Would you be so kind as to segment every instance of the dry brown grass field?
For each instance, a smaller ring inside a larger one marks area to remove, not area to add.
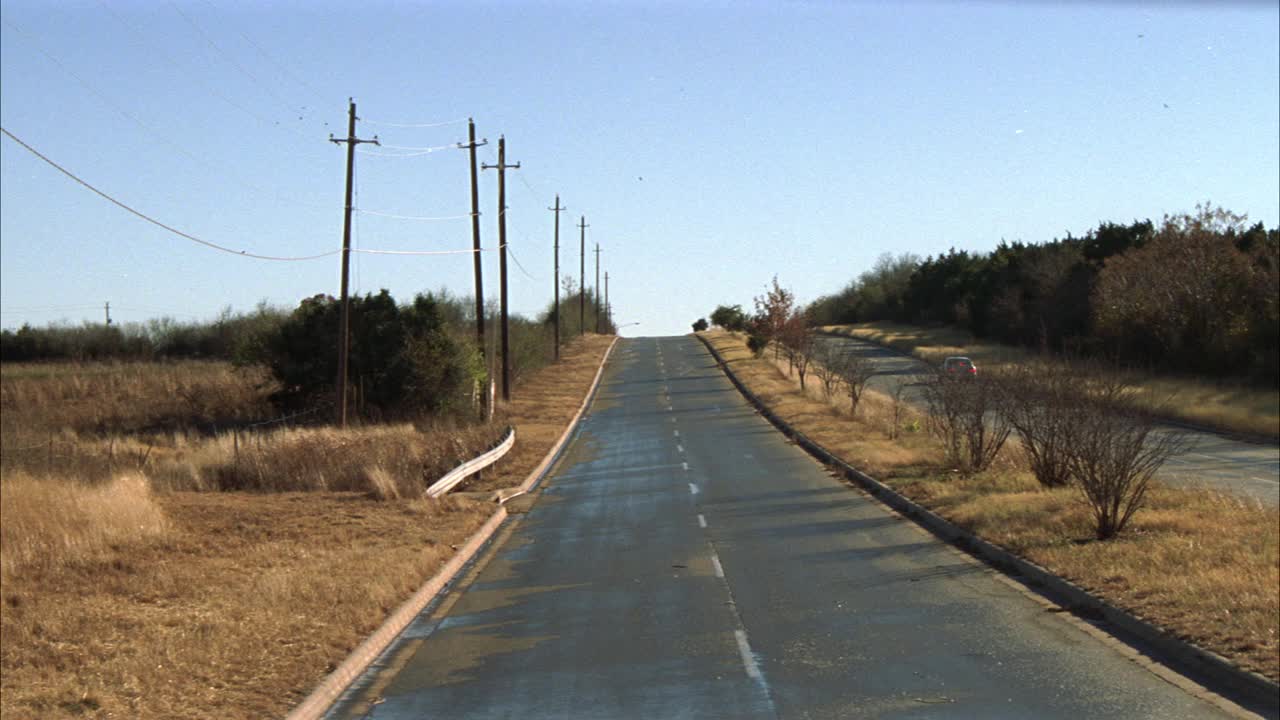
[[[1240,383],[1210,381],[1187,377],[1149,375],[1137,377],[1135,384],[1143,401],[1166,415],[1187,422],[1225,430],[1280,438],[1280,391],[1260,389]],[[993,368],[1004,364],[1026,362],[1034,354],[1022,348],[976,341],[966,332],[952,327],[928,328],[883,322],[843,326],[827,326],[824,331],[850,335],[885,345],[935,364],[952,355],[968,355],[981,368]]]
[[[529,377],[493,428],[378,426],[348,429],[298,428],[210,435],[191,432],[147,434],[159,417],[187,419],[170,403],[176,377],[209,379],[200,392],[224,400],[210,416],[256,419],[270,410],[239,407],[230,398],[262,399],[262,381],[226,367],[163,368],[151,379],[146,367],[3,368],[5,429],[0,468],[0,716],[8,718],[257,718],[282,716],[394,609],[439,568],[493,511],[493,504],[463,497],[421,500],[421,488],[462,458],[476,455],[500,435],[507,419],[516,425],[521,453],[485,476],[485,485],[520,478],[540,460],[537,437],[560,434],[544,412],[568,419],[580,403],[610,338],[590,337],[569,347],[563,361]],[[54,463],[46,450],[10,453],[14,436],[54,436]],[[73,388],[102,400],[127,431],[97,424],[104,415]],[[129,388],[131,404],[111,398],[112,388]],[[45,397],[68,407],[44,408]]]
[[[786,421],[843,459],[965,528],[1027,558],[1194,643],[1225,656],[1242,667],[1280,681],[1280,511],[1211,492],[1181,490],[1155,485],[1128,530],[1112,541],[1096,542],[1088,508],[1074,488],[1043,490],[1028,471],[1015,444],[1008,446],[994,468],[965,480],[944,466],[942,449],[924,432],[910,429],[925,424],[910,413],[900,418],[896,441],[889,438],[893,427],[892,401],[878,394],[864,401],[854,419],[843,404],[827,401],[812,385],[806,394],[771,357],[753,359],[742,338],[720,331],[705,333],[744,383]]]

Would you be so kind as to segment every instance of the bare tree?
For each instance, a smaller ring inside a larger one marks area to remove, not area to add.
[[[892,426],[890,432],[890,439],[895,440],[899,437],[902,427],[902,419],[905,409],[904,394],[910,383],[901,380],[895,387],[892,396]]]
[[[875,365],[865,356],[856,352],[841,352],[834,357],[834,372],[845,387],[851,402],[851,414],[856,415],[860,401],[864,395],[866,387],[870,380],[877,372]]]
[[[997,411],[1003,395],[993,380],[986,377],[954,376],[938,373],[923,384],[929,411],[928,423],[932,432],[943,441],[948,459],[964,474],[973,474],[986,469],[994,460],[1012,431],[1005,413]]]
[[[812,371],[818,378],[823,388],[825,397],[829,399],[834,394],[841,379],[835,370],[841,354],[832,343],[815,340],[812,352]]]

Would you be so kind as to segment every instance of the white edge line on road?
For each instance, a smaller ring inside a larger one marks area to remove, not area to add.
[[[735,636],[742,661],[747,675],[758,682],[763,683],[763,677],[747,639],[745,630],[739,629],[735,631]]]
[[[717,555],[713,549],[711,555],[711,560],[714,570],[715,576],[718,578],[724,578],[725,576],[723,568]]]
[[[704,529],[708,527],[706,517],[702,514],[698,514],[697,517],[700,528]]]

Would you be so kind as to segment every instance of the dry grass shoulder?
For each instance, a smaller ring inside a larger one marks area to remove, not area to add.
[[[1195,378],[1163,375],[1150,375],[1136,379],[1135,386],[1150,405],[1160,408],[1163,413],[1184,421],[1220,429],[1280,438],[1280,391],[1260,389],[1239,383],[1207,381]],[[822,330],[873,341],[935,364],[952,355],[965,355],[973,358],[980,368],[991,368],[1010,363],[1022,363],[1034,358],[1034,354],[1022,348],[976,341],[968,332],[952,327],[927,328],[886,322],[877,322],[843,326],[828,326]]]
[[[355,493],[150,493],[144,484],[127,478],[103,487],[85,487],[73,482],[17,476],[3,479],[3,614],[0,618],[1,715],[5,718],[127,717],[132,718],[279,718],[424,581],[438,569],[493,510],[490,505],[457,500],[384,502]]]
[[[1095,541],[1090,513],[1075,489],[1043,490],[1025,468],[1018,447],[1008,447],[993,469],[964,480],[944,467],[942,450],[922,431],[911,431],[924,424],[910,412],[900,416],[895,429],[891,401],[875,394],[864,400],[856,419],[811,388],[807,394],[770,359],[753,359],[742,339],[723,332],[705,333],[742,381],[782,418],[835,454],[966,529],[1023,556],[1190,641],[1225,656],[1240,666],[1280,681],[1280,511],[1218,494],[1153,486],[1146,505],[1122,535],[1108,542]]]
[[[73,388],[101,398],[124,386],[138,393],[112,411],[122,427],[144,429],[174,406],[163,397],[174,391],[171,380],[146,381],[144,369],[109,367],[33,368],[7,368],[0,490],[0,714],[5,718],[254,718],[282,716],[448,559],[493,511],[493,504],[461,498],[419,499],[422,488],[463,459],[476,455],[502,433],[502,422],[483,428],[407,425],[336,429],[302,428],[209,435],[196,432],[134,434],[96,425],[94,403],[78,400]],[[517,484],[537,464],[579,406],[612,337],[590,337],[566,347],[561,364],[545,367],[522,383],[500,419],[517,426],[517,447],[477,485],[501,487]],[[208,395],[244,399],[244,406],[227,400],[229,414],[251,413],[258,382],[224,366],[201,367]],[[40,447],[30,453],[13,441],[34,428]],[[61,392],[77,410],[50,408]]]

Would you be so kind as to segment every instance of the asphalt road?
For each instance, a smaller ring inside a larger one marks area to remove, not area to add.
[[[1181,487],[1204,487],[1258,500],[1269,507],[1280,505],[1280,445],[1245,442],[1217,434],[1175,427],[1170,424],[1163,431],[1185,433],[1191,441],[1190,452],[1172,458],[1157,476],[1164,482]],[[851,338],[820,336],[817,341],[835,345],[845,352],[856,353],[868,358],[877,366],[879,374],[871,380],[868,387],[890,395],[899,384],[913,382],[919,374],[931,372],[931,366],[921,360],[871,342]],[[908,386],[904,391],[904,400],[922,408],[927,404],[920,388]]]
[[[694,338],[623,339],[579,432],[527,513],[514,518],[460,586],[420,617],[330,714],[330,718],[1061,718],[1208,718],[1225,716],[1190,690],[1167,680],[1006,580],[837,481],[751,411]]]

